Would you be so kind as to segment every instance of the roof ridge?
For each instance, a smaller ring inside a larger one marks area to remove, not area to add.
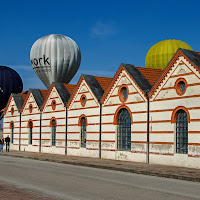
[[[94,76],[96,79],[96,77],[101,78],[105,78],[112,79],[112,77],[108,77],[100,76]]]
[[[75,86],[76,86],[76,84],[72,84],[64,83],[64,85]]]

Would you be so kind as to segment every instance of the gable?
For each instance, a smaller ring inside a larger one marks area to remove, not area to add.
[[[179,56],[169,70],[162,80],[162,81],[158,86],[151,97],[151,101],[166,99],[181,98],[182,98],[193,95],[199,95],[199,89],[200,79],[199,81],[200,76],[199,72],[194,65],[187,60],[184,56]],[[181,95],[177,93],[177,82],[181,79],[185,81],[187,87],[185,93]]]
[[[73,94],[73,98],[68,106],[68,108],[69,110],[74,109],[80,109],[84,107],[82,106],[81,103],[81,98],[83,94],[86,98],[86,104],[85,104],[84,108],[94,107],[98,106],[99,108],[99,103],[95,96],[91,90],[87,83],[83,78],[80,83],[78,88],[74,91],[75,93]]]
[[[55,87],[53,85],[51,89],[50,88],[50,92],[47,96],[42,107],[42,109],[43,113],[48,112],[62,111],[66,109],[65,108],[64,104]],[[53,110],[52,106],[52,102],[55,102],[55,110]]]
[[[29,93],[28,97],[25,102],[21,111],[22,115],[31,115],[37,113],[39,113],[40,112],[36,102],[34,98],[32,93]],[[32,110],[28,107],[31,105],[32,105]]]
[[[127,86],[128,92],[128,97],[126,101],[126,103],[131,103],[142,102],[146,101],[146,98],[144,94],[139,87],[135,82],[130,76],[127,72],[126,70],[122,70],[119,74],[117,78],[112,86],[103,103],[104,107],[106,105],[111,105],[115,104],[117,105],[122,103],[120,100],[119,94],[119,90],[122,85]]]
[[[12,96],[12,95],[11,93],[9,100],[7,104],[7,106],[4,113],[4,117],[12,117],[20,115],[19,114],[16,104]],[[13,108],[14,109],[14,113],[12,115],[11,109]]]

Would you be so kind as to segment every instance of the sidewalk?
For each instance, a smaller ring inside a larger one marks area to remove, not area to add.
[[[121,171],[134,173],[141,174],[156,176],[170,178],[185,180],[192,181],[200,182],[200,169],[195,169],[179,167],[161,165],[151,164],[140,163],[124,161],[112,160],[93,158],[84,157],[70,156],[54,154],[35,153],[31,152],[17,151],[12,151],[8,153],[6,152],[0,153],[0,156],[6,156],[19,157],[38,160],[45,161],[55,162],[60,163],[76,165],[92,167],[105,169]]]

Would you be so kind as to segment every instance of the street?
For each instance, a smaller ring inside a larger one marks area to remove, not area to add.
[[[1,156],[0,171],[0,178],[1,184],[12,186],[39,194],[47,196],[53,199],[67,199],[71,200],[80,199],[89,199],[93,200],[100,199],[116,199],[155,200],[159,199],[166,200],[164,199],[177,200],[200,199],[200,183],[158,177],[115,171],[78,166],[41,161],[3,156]]]

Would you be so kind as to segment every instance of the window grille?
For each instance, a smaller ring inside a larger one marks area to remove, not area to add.
[[[119,111],[118,117],[117,132],[117,149],[120,150],[131,150],[131,118],[129,113],[127,109],[123,108]]]
[[[33,124],[30,120],[29,125],[29,144],[32,144],[32,134]]]
[[[188,152],[188,122],[187,113],[183,110],[179,110],[177,114],[176,121],[176,153],[185,154],[189,153]]]
[[[14,137],[14,125],[15,124],[11,123],[11,143],[13,143]]]
[[[81,117],[81,147],[86,147],[86,120],[84,116],[82,119]]]
[[[52,123],[52,146],[55,146],[56,144],[56,122],[53,118]]]

